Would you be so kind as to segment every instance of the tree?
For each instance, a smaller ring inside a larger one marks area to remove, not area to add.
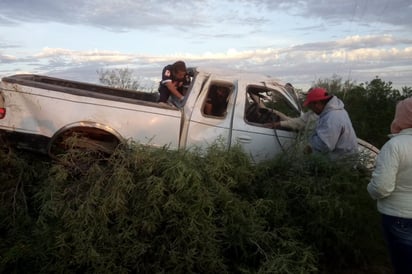
[[[99,74],[99,81],[103,84],[112,87],[128,89],[134,90],[138,90],[141,88],[140,81],[133,77],[133,70],[126,68],[115,68],[110,70],[101,69],[96,72]]]
[[[408,87],[404,86],[406,87],[402,87],[402,93],[401,91],[403,97],[407,98],[412,96],[412,87]]]
[[[393,119],[395,111],[396,103],[403,98],[398,90],[392,88],[392,82],[386,82],[377,77],[370,82],[368,82],[355,86],[346,92],[345,94],[339,93],[337,95],[342,97],[346,108],[352,120],[353,125],[358,136],[359,137],[366,140],[379,148],[388,140],[388,135],[390,132],[390,125]]]
[[[314,82],[314,86],[321,87],[325,88],[329,93],[333,94],[340,93],[344,93],[349,90],[353,88],[355,86],[355,82],[354,82],[350,80],[346,80],[344,83],[341,77],[335,74],[331,77],[333,78],[319,79],[315,84]]]

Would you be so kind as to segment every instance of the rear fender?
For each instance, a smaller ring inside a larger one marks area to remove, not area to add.
[[[68,149],[66,142],[68,138],[76,136],[79,139],[76,143],[76,147],[82,149],[89,149],[98,150],[106,153],[110,153],[116,148],[118,144],[124,141],[120,134],[111,127],[99,123],[82,121],[81,122],[77,122],[67,125],[56,132],[51,139],[48,145],[47,150],[48,153],[52,158],[60,152],[62,152]]]

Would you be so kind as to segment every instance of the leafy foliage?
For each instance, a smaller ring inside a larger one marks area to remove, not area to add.
[[[379,227],[379,222],[374,202],[367,196],[366,185],[369,180],[369,172],[355,167],[349,162],[331,162],[320,156],[309,155],[285,154],[264,168],[265,172],[259,172],[262,176],[255,188],[271,201],[279,201],[281,196],[287,203],[283,206],[288,215],[284,222],[289,227],[298,227],[301,232],[300,240],[318,250],[321,270],[326,273],[336,273],[336,269],[345,269],[349,267],[365,265],[372,261],[376,260],[376,256],[381,258],[384,253]],[[267,180],[273,181],[276,177],[276,184],[270,184]],[[374,273],[370,268],[366,273]]]
[[[122,88],[126,89],[137,90],[141,89],[141,85],[140,81],[136,79],[133,75],[133,70],[126,68],[119,68],[117,69],[106,70],[102,69],[98,70],[97,72],[99,76],[99,82],[103,84],[111,87]]]
[[[348,91],[353,89],[356,85],[356,83],[349,80],[343,81],[342,77],[339,76],[335,74],[330,78],[320,79],[313,85],[315,86],[322,87],[332,94],[335,94]]]
[[[385,82],[378,78],[377,78],[364,85],[360,85],[346,93],[342,97],[345,103],[345,106],[349,113],[358,136],[365,140],[367,140],[379,148],[388,140],[387,136],[390,132],[390,125],[393,119],[395,111],[396,103],[406,97],[397,90],[392,88],[392,82]]]
[[[246,155],[238,147],[227,151],[219,144],[212,145],[206,154],[195,151],[170,151],[166,148],[154,149],[136,144],[120,147],[108,158],[85,152],[72,152],[61,156],[58,162],[41,161],[9,151],[0,155],[3,183],[0,193],[2,208],[0,212],[0,272],[19,273],[79,272],[84,273],[281,273],[333,273],[332,268],[347,269],[361,266],[371,273],[368,266],[381,261],[382,246],[377,223],[377,214],[373,202],[366,196],[365,185],[369,175],[366,171],[331,164],[321,158],[308,158],[295,154],[255,166],[251,165]],[[28,165],[35,162],[35,168]]]
[[[43,177],[47,171],[48,165],[40,155],[35,155],[16,153],[6,148],[0,151],[0,164],[1,168],[0,177],[0,248],[0,273],[12,272],[21,273],[37,260],[37,256],[43,253],[37,247],[33,235],[33,229],[36,217],[38,216],[37,206],[33,198],[38,188],[38,183],[37,178]]]

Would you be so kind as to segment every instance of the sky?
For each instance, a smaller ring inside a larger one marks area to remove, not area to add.
[[[94,83],[98,82],[98,71],[125,68],[132,70],[137,79],[159,82],[163,66],[179,60],[185,61],[188,67],[214,67],[247,71],[266,75],[291,83],[296,87],[305,90],[321,79],[339,78],[357,83],[366,83],[378,77],[396,88],[412,87],[412,0],[223,0],[173,0],[72,0],[68,1],[48,0],[0,0],[0,77],[21,73],[35,73]]]

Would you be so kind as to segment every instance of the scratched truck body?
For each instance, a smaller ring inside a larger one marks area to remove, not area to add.
[[[192,68],[190,74],[192,79],[190,85],[186,87],[185,102],[180,108],[171,104],[157,103],[157,94],[115,88],[39,75],[29,74],[15,75],[3,78],[0,85],[0,131],[3,140],[22,148],[36,150],[53,156],[57,148],[61,148],[65,140],[74,135],[81,137],[85,147],[93,145],[109,152],[120,143],[130,140],[143,144],[158,147],[166,146],[171,149],[189,149],[193,147],[205,148],[218,140],[228,147],[239,144],[254,162],[258,162],[272,158],[289,147],[296,138],[296,133],[286,129],[273,130],[263,125],[279,118],[270,110],[275,109],[293,117],[301,115],[300,104],[294,91],[286,89],[283,83],[265,76],[199,68]],[[224,114],[219,116],[205,114],[205,104],[217,87],[223,87],[228,91],[227,104]]]

